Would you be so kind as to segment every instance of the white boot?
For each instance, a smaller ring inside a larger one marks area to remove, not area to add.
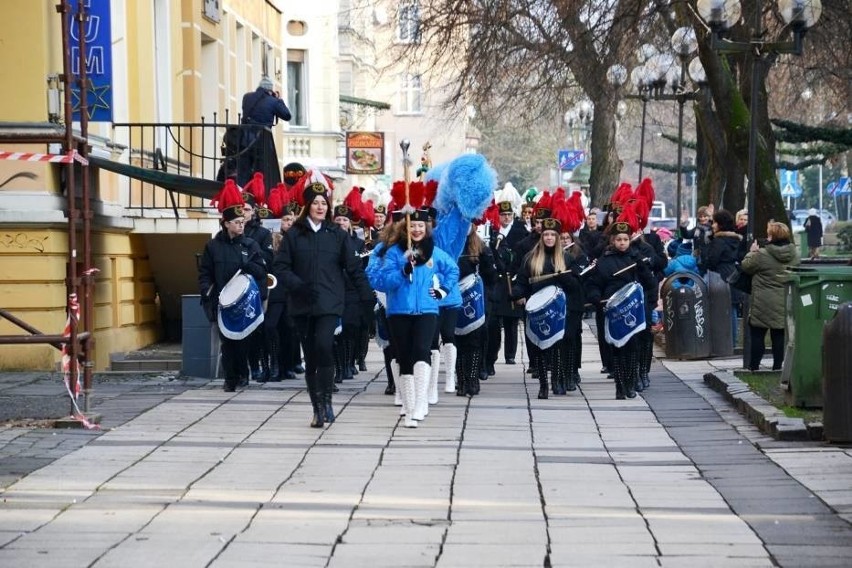
[[[437,350],[431,350],[431,374],[429,384],[428,404],[437,404],[439,400],[438,378],[441,359],[441,351]]]
[[[423,420],[428,414],[428,396],[430,376],[431,372],[430,365],[424,362],[416,362],[414,366],[414,372],[415,402],[413,416],[414,420]]]
[[[456,369],[457,349],[454,344],[444,344],[442,348],[445,370],[445,393],[454,393],[456,389]]]
[[[394,358],[391,362],[391,366],[394,373],[396,387],[394,397],[394,405],[402,407],[403,403],[401,390],[397,382],[399,375],[399,366]],[[405,414],[401,410],[400,415]]]
[[[414,377],[411,375],[403,375],[398,377],[399,382],[396,390],[401,393],[403,414],[405,416],[403,425],[407,428],[416,428],[418,425],[413,416],[415,404],[415,390]]]

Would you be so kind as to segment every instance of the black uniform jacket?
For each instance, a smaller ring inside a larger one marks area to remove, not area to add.
[[[657,282],[648,263],[644,261],[642,257],[630,248],[623,253],[609,246],[597,261],[596,267],[589,272],[586,284],[586,298],[589,303],[596,304],[609,299],[616,292],[624,286],[632,282],[636,281],[642,286],[643,290],[656,289]],[[630,264],[636,264],[632,268],[626,269]],[[626,268],[617,276],[616,273]]]
[[[493,254],[497,271],[497,281],[492,289],[493,313],[497,316],[510,316],[519,317],[523,316],[523,311],[515,307],[510,298],[510,283],[515,275],[515,271],[519,263],[516,250],[517,245],[530,235],[525,226],[521,221],[515,219],[506,237],[502,237],[498,232],[492,232],[489,245]]]
[[[250,238],[258,243],[266,265],[267,270],[271,269],[273,257],[272,233],[262,225],[260,221],[255,218],[245,224],[244,236]]]
[[[555,285],[563,289],[566,295],[568,311],[580,312],[584,311],[585,295],[579,274],[582,269],[572,256],[560,248],[555,247],[553,251],[563,254],[567,270],[559,275],[536,282],[530,282],[531,276],[529,262],[524,262],[520,268],[513,292],[513,298],[518,299],[523,298],[527,299],[535,293],[549,285]],[[542,275],[554,274],[556,272],[553,264],[552,257],[548,256],[545,261]]]
[[[233,239],[229,238],[227,231],[223,229],[207,242],[199,266],[198,284],[203,301],[210,301],[217,305],[219,295],[222,289],[240,269],[254,278],[259,286],[262,298],[266,297],[267,292],[266,279],[267,270],[258,244],[253,240],[243,235],[238,236]]]
[[[273,273],[289,294],[288,312],[292,317],[330,315],[343,316],[346,293],[346,276],[350,279],[362,301],[368,301],[374,296],[365,275],[361,260],[356,254],[349,235],[330,221],[324,220],[319,230],[315,232],[306,219],[298,219],[285,234],[273,263]]]

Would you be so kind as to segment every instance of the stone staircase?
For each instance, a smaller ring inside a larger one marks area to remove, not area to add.
[[[182,348],[180,343],[157,343],[136,351],[110,354],[110,370],[114,372],[139,373],[165,371],[181,371],[182,365]]]

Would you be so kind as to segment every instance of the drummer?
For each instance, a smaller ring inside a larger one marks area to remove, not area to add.
[[[649,265],[630,248],[631,236],[639,229],[635,213],[631,207],[626,207],[616,221],[608,226],[607,233],[609,243],[593,270],[589,272],[586,288],[587,301],[595,305],[605,304],[608,299],[625,286],[633,282],[638,282],[644,290],[657,286],[656,280]],[[616,389],[616,399],[634,398],[636,394],[635,387],[639,374],[639,336],[634,335],[621,347],[612,346],[612,371]]]
[[[368,323],[364,317],[364,309],[358,295],[358,291],[349,279],[345,277],[345,300],[342,321],[342,332],[336,336],[334,341],[335,363],[335,382],[340,383],[346,380],[352,380],[355,373],[356,348],[358,344],[361,331],[367,327]],[[352,228],[353,210],[345,204],[334,206],[333,213],[333,222],[345,232],[355,253],[359,255],[364,252],[364,241],[356,236]]]
[[[484,367],[483,350],[487,335],[487,327],[483,322],[481,326],[465,334],[455,333],[455,347],[457,351],[457,355],[455,368],[457,380],[456,391],[457,396],[474,396],[479,394],[481,372]],[[495,285],[497,279],[497,271],[491,250],[482,240],[477,233],[475,224],[471,224],[464,249],[458,261],[460,284],[468,279],[480,277],[485,290]]]
[[[541,237],[521,264],[512,295],[519,305],[525,305],[532,295],[550,286],[561,288],[570,302],[580,302],[582,312],[582,288],[578,274],[580,270],[575,262],[563,249],[560,242],[560,235],[563,227],[559,220],[549,217],[541,220]],[[535,374],[539,381],[540,387],[538,399],[548,399],[548,370],[552,368],[553,359],[559,348],[559,341],[543,350],[530,340],[530,360],[535,366]],[[553,394],[565,394],[558,385],[553,384]],[[541,278],[549,275],[554,275],[549,278]]]
[[[200,262],[198,280],[202,297],[214,307],[218,307],[220,293],[235,274],[240,270],[254,278],[260,290],[262,299],[266,297],[266,275],[267,271],[260,247],[256,241],[244,236],[243,199],[232,180],[227,180],[223,189],[213,200],[217,205],[222,215],[220,222],[221,229],[205,246]],[[234,340],[226,338],[220,329],[222,364],[225,375],[224,392],[234,392],[238,386],[243,387],[248,385],[247,346],[248,339]]]

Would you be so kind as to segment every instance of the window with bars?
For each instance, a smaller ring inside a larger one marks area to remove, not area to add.
[[[417,114],[422,112],[422,84],[421,75],[417,74],[406,73],[401,75],[400,81],[398,113],[403,114]]]
[[[398,31],[397,29],[398,41],[406,43],[419,43],[420,39],[420,11],[419,0],[401,0],[398,9]]]

